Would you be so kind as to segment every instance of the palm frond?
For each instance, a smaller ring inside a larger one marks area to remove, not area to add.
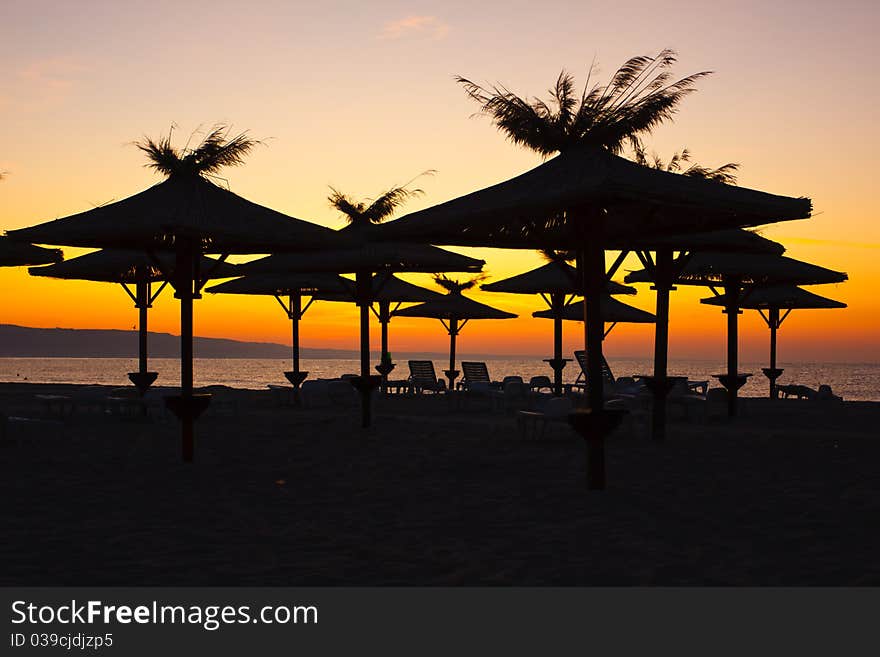
[[[692,157],[690,151],[686,148],[674,153],[668,162],[664,162],[655,152],[649,160],[646,154],[646,149],[642,141],[637,138],[630,138],[630,145],[631,152],[630,159],[641,165],[668,172],[715,181],[730,185],[736,184],[737,180],[736,173],[741,165],[737,163],[728,163],[716,168],[706,167],[697,163],[691,163]],[[684,169],[684,164],[691,164],[688,168]]]
[[[435,274],[433,278],[436,284],[451,293],[458,293],[473,288],[488,278],[488,274],[482,273],[463,281],[450,278],[445,274]]]
[[[589,144],[620,152],[632,137],[650,133],[656,126],[672,117],[682,100],[695,89],[696,83],[711,72],[703,71],[674,81],[669,70],[678,60],[673,50],[662,50],[657,56],[634,56],[618,68],[607,85],[589,85],[596,65],[591,66],[587,83],[579,99],[575,94],[573,77],[563,69],[551,91],[549,103],[538,99],[528,100],[516,95],[503,85],[482,86],[458,75],[456,80],[470,97],[480,104],[480,113],[490,117],[495,125],[514,143],[532,149],[546,157],[580,144]]]
[[[539,252],[543,259],[548,262],[555,263],[567,263],[576,259],[576,252],[572,251],[552,249],[540,249]]]
[[[404,203],[410,198],[423,195],[425,190],[416,188],[412,190],[408,187],[413,181],[422,176],[435,174],[436,170],[426,170],[403,185],[394,187],[382,193],[379,197],[362,202],[354,201],[334,188],[330,187],[332,193],[328,198],[330,205],[342,213],[350,224],[359,223],[380,223],[388,218]]]
[[[138,148],[147,154],[148,161],[147,166],[166,176],[192,175],[197,176],[209,176],[215,174],[225,167],[241,165],[244,161],[245,155],[261,142],[252,138],[245,131],[230,137],[230,127],[217,123],[195,148],[189,148],[189,141],[183,148],[179,149],[173,146],[171,140],[173,127],[166,136],[158,140],[147,137],[134,143]]]

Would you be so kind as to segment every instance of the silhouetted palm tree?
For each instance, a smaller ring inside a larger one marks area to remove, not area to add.
[[[676,52],[666,49],[655,57],[641,56],[631,58],[616,71],[607,85],[590,84],[595,65],[591,68],[583,93],[577,95],[573,76],[564,70],[559,75],[548,102],[535,98],[531,100],[516,95],[502,85],[484,87],[460,76],[455,77],[471,97],[481,104],[481,112],[491,117],[496,126],[512,141],[547,156],[581,144],[588,144],[605,148],[615,153],[620,152],[631,137],[651,132],[654,127],[672,117],[683,97],[695,90],[695,82],[711,72],[701,72],[673,81],[669,69],[677,60]]]
[[[488,278],[488,274],[483,273],[466,280],[453,279],[444,274],[436,274],[433,278],[436,284],[453,294],[460,294],[464,291],[475,287],[480,283],[484,281]]]
[[[739,163],[728,163],[717,168],[709,168],[692,162],[690,153],[687,148],[673,154],[669,161],[665,163],[655,152],[649,157],[643,142],[634,136],[630,141],[633,153],[633,160],[641,165],[664,171],[711,180],[727,184],[735,184],[737,180],[736,173],[739,169]]]
[[[134,142],[136,146],[147,154],[148,160],[147,166],[166,176],[197,176],[212,177],[223,167],[241,165],[244,161],[244,156],[255,146],[263,142],[250,138],[245,131],[230,137],[230,128],[222,123],[214,126],[211,130],[195,148],[189,148],[188,143],[181,149],[174,147],[171,143],[173,125],[167,136],[157,141],[145,136],[143,141]]]
[[[375,199],[367,199],[363,201],[355,201],[331,186],[331,193],[328,198],[330,205],[344,215],[349,225],[357,225],[378,224],[391,217],[398,207],[410,198],[424,194],[424,190],[407,188],[415,179],[424,175],[432,175],[436,171],[428,170],[401,186],[395,186],[383,193]]]

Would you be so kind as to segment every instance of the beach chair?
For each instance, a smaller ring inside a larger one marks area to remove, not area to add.
[[[545,375],[540,375],[538,376],[531,376],[529,383],[530,391],[540,393],[543,389],[551,393],[553,389],[553,384],[550,378]]]
[[[487,366],[485,362],[466,362],[462,361],[461,365],[463,373],[463,378],[457,385],[458,389],[468,390],[475,384],[479,384],[477,388],[487,387],[497,389],[501,389],[503,383],[492,381],[489,375]]]
[[[411,391],[416,394],[428,391],[435,393],[446,392],[446,382],[442,379],[438,380],[434,368],[433,362],[429,360],[409,360],[408,364],[410,372],[409,382]]]
[[[586,381],[588,365],[586,351],[582,350],[577,350],[573,352],[581,370],[572,387],[582,389],[586,388]],[[613,391],[616,380],[603,354],[602,365],[603,389],[609,393]]]

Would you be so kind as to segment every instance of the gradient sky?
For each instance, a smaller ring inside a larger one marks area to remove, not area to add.
[[[880,58],[875,44],[880,8],[870,1],[768,3],[754,0],[725,5],[690,2],[370,2],[185,2],[62,2],[5,0],[0,14],[0,172],[0,229],[23,227],[128,196],[158,181],[131,142],[145,135],[162,136],[176,122],[181,141],[196,128],[223,121],[266,141],[243,166],[226,171],[232,191],[291,215],[333,227],[342,223],[326,202],[329,184],[358,197],[372,196],[431,167],[439,172],[418,182],[427,195],[411,202],[404,211],[419,209],[505,179],[540,163],[540,158],[505,141],[452,80],[456,73],[483,82],[503,82],[519,94],[544,96],[563,66],[582,80],[595,57],[603,81],[625,58],[671,46],[681,54],[675,72],[715,71],[684,104],[675,122],[659,128],[648,142],[663,158],[686,145],[702,164],[741,163],[740,185],[814,199],[812,219],[767,227],[763,234],[788,246],[787,255],[850,273],[850,283],[811,289],[850,304],[846,311],[797,311],[785,322],[780,339],[780,360],[880,361],[880,306],[875,287],[880,276],[880,236],[874,180],[880,91],[874,81]],[[1,322],[46,327],[133,328],[137,316],[124,292],[110,285],[33,279],[24,268],[0,270]],[[479,299],[522,315],[520,320],[469,323],[459,343],[461,352],[545,354],[551,349],[550,322],[529,317],[544,304],[538,297],[477,293]],[[206,295],[196,308],[197,335],[289,342],[289,325],[273,299]],[[682,288],[672,296],[671,357],[724,359],[724,320],[718,309],[697,304],[707,290]],[[354,307],[324,303],[311,308],[301,331],[306,346],[356,347]],[[399,318],[392,323],[392,351],[443,350],[447,339],[437,321]],[[493,281],[541,264],[536,254],[488,250],[461,250],[485,259]],[[606,345],[610,355],[650,355],[652,328],[618,326]],[[756,312],[743,315],[743,358],[763,358],[768,333]],[[178,332],[177,305],[168,293],[155,306],[150,329]],[[654,295],[642,285],[632,304],[652,311]],[[568,325],[566,349],[575,348],[582,327]],[[431,284],[427,276],[411,276],[413,282]]]

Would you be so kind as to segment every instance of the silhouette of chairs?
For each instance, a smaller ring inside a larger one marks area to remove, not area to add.
[[[468,362],[462,361],[461,364],[463,374],[463,378],[457,385],[458,389],[468,390],[475,386],[477,390],[481,391],[487,387],[490,389],[501,389],[502,383],[492,381],[485,362]]]
[[[408,363],[410,374],[409,381],[411,393],[420,394],[427,391],[435,393],[446,392],[447,389],[445,380],[437,378],[434,368],[433,362],[429,360],[410,360]]]

